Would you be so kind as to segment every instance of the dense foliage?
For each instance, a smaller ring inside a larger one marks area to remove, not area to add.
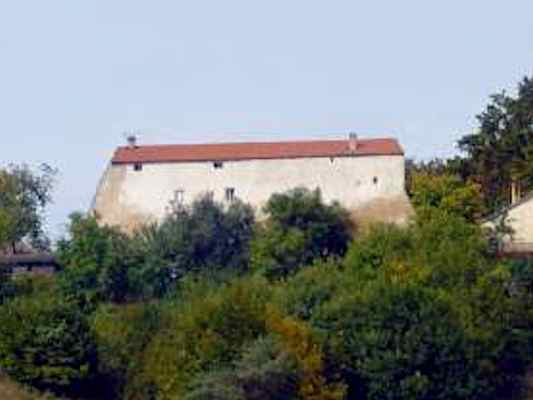
[[[405,226],[373,225],[357,231],[347,211],[337,204],[325,204],[318,190],[297,189],[273,195],[266,205],[260,222],[255,223],[253,210],[245,203],[218,204],[208,194],[187,207],[177,205],[164,221],[128,235],[115,228],[100,226],[93,216],[73,215],[67,237],[58,243],[58,256],[65,268],[55,280],[11,279],[0,271],[0,369],[18,382],[61,395],[84,399],[164,400],[169,399],[208,400],[302,399],[323,400],[360,399],[522,399],[526,369],[533,361],[533,266],[530,261],[504,261],[494,257],[488,235],[476,223],[505,200],[510,182],[519,183],[526,190],[533,188],[531,179],[533,80],[524,79],[516,97],[499,94],[479,117],[480,131],[461,140],[462,158],[408,164],[407,186],[417,215]],[[0,172],[0,245],[29,237],[39,244],[42,230],[42,208],[49,200],[51,174],[33,175],[22,167]],[[23,209],[28,212],[28,219],[20,218]]]
[[[51,195],[56,171],[46,165],[42,165],[39,172],[33,171],[25,165],[13,165],[6,169],[0,170],[0,246],[7,244],[15,250],[18,243],[24,239],[28,239],[35,248],[45,249],[49,247],[49,241],[45,234],[43,227],[44,223],[43,213],[45,208],[51,201]]]
[[[238,274],[248,270],[249,244],[254,230],[254,215],[251,207],[237,201],[226,207],[215,202],[209,194],[198,199],[189,207],[179,207],[160,224],[149,225],[129,236],[116,228],[99,225],[95,217],[76,214],[71,216],[68,237],[58,242],[58,256],[65,270],[60,277],[60,286],[67,297],[76,298],[89,307],[100,301],[122,302],[135,299],[162,297],[174,288],[177,282],[189,273]]]
[[[190,207],[182,206],[175,208],[162,224],[149,226],[138,232],[135,238],[135,244],[142,252],[141,256],[145,260],[136,268],[131,270],[131,280],[137,293],[145,297],[162,296],[180,279],[187,274],[209,271],[215,273],[236,274],[244,272],[248,268],[249,252],[249,244],[252,238],[255,220],[252,208],[236,199],[228,206],[215,202],[211,194],[207,194],[195,200]]]
[[[459,142],[460,149],[465,152],[466,157],[460,159],[457,168],[463,177],[473,180],[481,185],[485,199],[489,208],[493,210],[507,201],[510,183],[514,181],[520,184],[525,192],[533,189],[533,140],[533,77],[526,77],[519,83],[516,97],[503,92],[492,96],[490,102],[485,109],[477,118],[479,122],[479,130],[473,134],[465,135]]]
[[[330,205],[324,204],[319,190],[312,191],[302,188],[297,188],[286,193],[274,194],[264,208],[264,212],[268,217],[264,223],[258,227],[257,234],[252,244],[252,251],[251,258],[252,268],[270,278],[284,277],[292,273],[302,266],[310,264],[312,260],[344,255],[354,230],[349,214],[336,202]]]
[[[447,174],[436,174],[416,172],[411,176],[410,190],[411,200],[413,205],[419,213],[426,212],[435,209],[457,216],[461,216],[470,221],[474,222],[484,215],[484,208],[480,185],[471,182],[463,183],[461,179],[455,176]]]
[[[60,285],[63,292],[68,298],[76,299],[84,305],[90,306],[99,301],[106,301],[123,302],[129,292],[128,269],[134,262],[135,253],[130,238],[115,228],[99,226],[95,218],[74,213],[71,217],[69,229],[70,234],[69,238],[59,241],[57,253],[64,270],[60,277]]]
[[[31,385],[39,389],[52,391],[58,393],[75,393],[92,378],[93,367],[96,361],[93,342],[90,336],[86,317],[76,305],[60,297],[53,288],[53,283],[45,283],[8,301],[3,305],[0,315],[0,368],[20,382]]]
[[[421,173],[413,178],[412,194],[418,214],[408,226],[373,225],[353,239],[353,227],[346,212],[337,205],[324,205],[318,192],[298,190],[273,196],[266,208],[268,218],[255,228],[250,208],[240,202],[225,207],[204,196],[188,209],[179,209],[159,226],[152,226],[130,237],[113,228],[99,226],[94,217],[72,216],[69,236],[58,244],[58,253],[65,267],[55,283],[41,284],[33,279],[12,281],[13,290],[0,311],[0,367],[19,382],[65,395],[90,393],[90,388],[105,388],[97,397],[103,399],[304,399],[487,399],[519,395],[533,348],[533,273],[529,263],[503,264],[492,258],[486,238],[467,207],[476,191],[464,191],[464,186],[446,174],[437,178]]]
[[[533,77],[526,77],[519,83],[515,96],[504,92],[492,95],[484,111],[477,115],[478,126],[474,132],[466,134],[457,142],[462,155],[449,159],[437,159],[427,162],[410,160],[407,164],[407,185],[410,192],[413,176],[420,173],[433,176],[452,175],[462,180],[465,185],[475,185],[480,192],[485,215],[492,214],[508,204],[511,198],[511,190],[513,185],[522,193],[533,191]]]

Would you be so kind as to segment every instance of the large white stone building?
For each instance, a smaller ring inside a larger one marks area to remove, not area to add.
[[[218,202],[230,202],[238,198],[254,206],[259,215],[262,207],[273,193],[286,191],[295,187],[320,188],[325,202],[338,201],[360,219],[401,223],[406,221],[412,211],[405,192],[405,181],[404,152],[396,139],[359,139],[353,134],[346,140],[296,141],[290,142],[158,145],[138,146],[133,138],[127,146],[118,148],[102,178],[94,198],[93,210],[103,224],[114,225],[130,230],[143,223],[161,220],[169,211],[169,203],[174,202],[186,204],[205,193],[210,191]]]

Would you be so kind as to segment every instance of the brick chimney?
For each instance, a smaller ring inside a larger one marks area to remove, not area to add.
[[[128,146],[130,149],[135,149],[137,146],[137,138],[134,134],[127,136],[127,140]]]
[[[358,135],[354,132],[350,132],[349,135],[349,151],[353,153],[357,151],[358,147]]]

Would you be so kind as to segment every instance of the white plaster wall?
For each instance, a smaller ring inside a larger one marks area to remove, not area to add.
[[[169,202],[174,198],[176,189],[184,189],[184,203],[189,203],[200,195],[208,191],[212,191],[216,200],[224,201],[226,188],[235,188],[235,196],[252,205],[259,211],[273,192],[281,192],[301,186],[313,189],[319,187],[326,202],[337,200],[347,208],[352,210],[360,208],[378,199],[389,199],[405,197],[404,180],[404,156],[366,156],[361,157],[312,158],[267,160],[225,161],[222,169],[215,169],[212,162],[170,163],[144,163],[142,171],[134,171],[133,165],[112,165],[96,197],[95,208],[108,222],[113,222],[114,218],[110,213],[116,213],[120,210],[129,210],[138,215],[147,215],[159,220],[165,216],[168,211]],[[112,197],[106,196],[110,191],[114,193]],[[376,176],[378,183],[373,183]]]
[[[507,218],[507,223],[514,231],[512,241],[516,243],[533,243],[533,199],[532,199],[510,209]]]

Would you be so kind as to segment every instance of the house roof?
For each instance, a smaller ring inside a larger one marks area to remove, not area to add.
[[[30,253],[28,254],[15,254],[4,256],[0,256],[0,266],[8,266],[29,265],[36,266],[47,265],[58,265],[56,258],[52,255],[48,253]]]
[[[483,219],[483,222],[490,222],[498,218],[514,209],[519,207],[533,200],[533,192],[531,192],[526,195],[516,202],[512,204],[509,204],[505,206]]]
[[[386,138],[382,139],[359,139],[356,151],[350,151],[349,140],[325,140],[307,141],[239,143],[152,145],[129,147],[118,147],[112,159],[112,164],[176,162],[225,161],[234,161],[260,159],[286,159],[320,157],[365,156],[404,155],[402,148],[396,139]]]

